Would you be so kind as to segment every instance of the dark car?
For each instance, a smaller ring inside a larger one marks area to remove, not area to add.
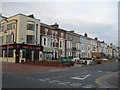
[[[61,63],[67,64],[71,66],[74,66],[74,62],[75,63],[73,59],[63,59],[62,58]]]

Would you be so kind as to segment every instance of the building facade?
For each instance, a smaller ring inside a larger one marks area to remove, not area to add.
[[[45,47],[44,48],[44,59],[58,59],[60,57],[65,57],[65,45],[66,35],[66,31],[62,29],[60,29],[58,24],[56,23],[53,25],[49,25],[41,23],[41,31],[40,29],[41,37],[40,35],[41,41],[41,46]]]
[[[18,63],[22,61],[38,61],[42,60],[42,53],[43,47],[40,46],[40,20],[37,19],[32,15],[27,16],[22,14],[17,14],[17,15],[7,18],[3,19],[1,22],[0,38],[2,38],[2,42],[0,48],[2,53],[1,58],[5,61],[10,62],[14,62]]]
[[[73,32],[75,31],[67,31],[66,34],[66,57],[67,57],[79,58],[80,56],[80,40],[79,42],[80,35],[76,33]]]

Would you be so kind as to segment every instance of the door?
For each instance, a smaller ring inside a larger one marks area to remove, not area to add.
[[[32,59],[32,51],[30,50],[26,50],[26,62],[30,62]]]
[[[20,51],[21,50],[17,49],[15,55],[16,59],[15,63],[19,63],[20,57]]]
[[[34,51],[34,61],[39,61],[39,51]]]

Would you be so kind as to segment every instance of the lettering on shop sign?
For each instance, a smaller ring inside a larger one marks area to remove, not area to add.
[[[26,49],[33,49],[40,50],[42,48],[38,47],[28,46],[24,46],[21,48]]]
[[[30,48],[28,46],[23,46],[22,48],[26,49]]]
[[[36,47],[37,50],[40,50],[42,48]]]
[[[0,49],[6,49],[6,46],[2,46],[4,47],[0,47]]]
[[[9,48],[14,48],[14,46],[9,46]]]

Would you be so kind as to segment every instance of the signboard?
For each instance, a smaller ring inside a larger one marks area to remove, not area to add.
[[[8,45],[2,45],[1,44],[0,49],[8,49],[6,48],[11,49],[23,49],[36,50],[43,51],[43,46],[30,45],[24,44],[10,44]]]

